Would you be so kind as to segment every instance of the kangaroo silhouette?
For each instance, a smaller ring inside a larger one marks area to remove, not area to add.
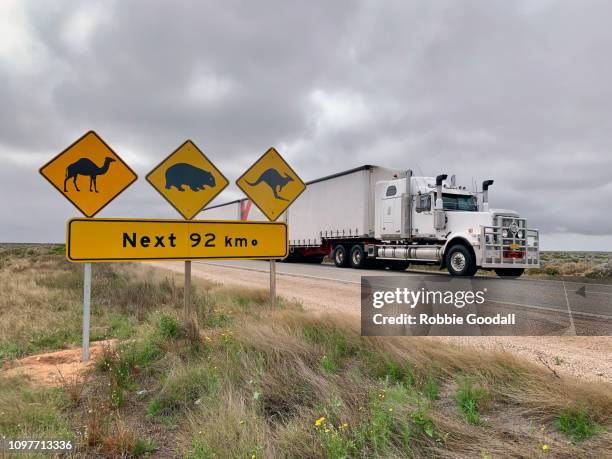
[[[78,175],[90,176],[90,182],[89,191],[92,192],[92,184],[93,186],[93,191],[98,192],[97,187],[97,175],[104,175],[108,170],[111,162],[115,162],[116,160],[110,157],[106,157],[103,166],[99,167],[91,160],[88,158],[81,158],[67,167],[66,172],[66,177],[64,181],[64,192],[67,192],[66,183],[71,177],[73,180],[74,186],[77,192],[81,192],[77,185],[77,179]]]
[[[286,185],[290,182],[295,181],[292,177],[286,174],[283,176],[280,172],[273,168],[269,168],[261,174],[259,178],[254,182],[250,182],[246,181],[247,184],[251,186],[256,186],[262,182],[268,185],[271,189],[273,193],[275,198],[281,200],[286,201],[290,201],[278,195]]]

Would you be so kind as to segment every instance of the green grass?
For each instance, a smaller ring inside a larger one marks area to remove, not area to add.
[[[101,353],[80,397],[68,388],[36,389],[22,379],[0,384],[0,433],[50,435],[76,439],[82,456],[121,457],[240,457],[478,457],[484,450],[492,457],[516,456],[531,457],[541,450],[541,434],[526,428],[534,424],[557,428],[574,442],[546,440],[560,457],[603,456],[612,409],[609,394],[595,384],[580,384],[554,379],[542,369],[522,363],[505,354],[482,354],[478,351],[419,339],[363,338],[344,317],[312,315],[286,299],[272,309],[265,290],[252,291],[193,282],[201,336],[191,334],[182,319],[182,289],[179,281],[151,274],[138,266],[95,266],[98,281],[93,336],[122,338],[122,343]],[[0,355],[7,360],[31,351],[33,343],[40,348],[64,344],[72,338],[61,330],[80,329],[80,270],[64,264],[60,255],[36,254],[18,258],[10,254],[1,270],[11,315],[49,310],[46,327],[24,321],[19,333],[6,326],[0,334]],[[496,434],[503,426],[496,424],[508,407],[524,408],[525,415],[507,435]],[[42,267],[36,285],[14,286],[30,277],[31,257]],[[580,410],[565,410],[568,402],[583,400]],[[601,443],[579,441],[594,435]],[[19,282],[9,282],[9,277],[22,274]]]
[[[578,404],[577,406],[563,410],[555,419],[555,427],[561,432],[574,442],[581,442],[601,432],[605,431],[604,427],[598,425],[591,419],[585,406]]]
[[[491,396],[488,390],[475,384],[472,379],[468,377],[464,377],[460,382],[455,395],[455,402],[460,413],[469,423],[476,425],[482,425],[481,412],[485,404],[489,401]]]
[[[219,386],[219,377],[214,369],[212,369],[204,362],[199,363],[193,362],[187,365],[176,368],[163,382],[159,390],[147,408],[147,414],[151,416],[166,415],[172,415],[179,411],[183,411],[194,406],[194,403],[204,403],[201,397],[210,397],[214,396]]]
[[[10,379],[0,378],[0,433],[9,438],[34,438],[74,440],[75,436],[68,410],[69,402],[65,393],[61,390],[53,388],[41,388],[33,386],[26,378],[14,378]]]

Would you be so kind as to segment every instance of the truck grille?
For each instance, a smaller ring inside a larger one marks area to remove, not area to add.
[[[525,219],[505,216],[495,216],[495,226],[488,226],[482,227],[483,254],[482,267],[539,267],[539,234],[537,230],[527,228]]]

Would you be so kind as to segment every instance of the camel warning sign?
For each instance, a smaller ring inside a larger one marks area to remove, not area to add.
[[[150,172],[145,179],[186,219],[191,220],[213,199],[228,185],[228,181],[223,175],[191,140],[187,140]]]
[[[87,217],[91,217],[95,215],[137,179],[137,174],[93,131],[89,131],[75,142],[39,169],[40,173],[64,196]]]
[[[271,148],[258,159],[236,182],[238,186],[262,212],[269,220],[274,221],[296,200],[306,187],[304,183],[290,166],[274,148]]]

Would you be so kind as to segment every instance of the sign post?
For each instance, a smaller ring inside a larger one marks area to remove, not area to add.
[[[147,180],[186,220],[191,220],[213,199],[228,185],[228,181],[223,175],[195,144],[191,140],[187,140],[145,176]],[[185,261],[185,270],[184,295],[185,303],[184,310],[187,326],[193,322],[194,316],[190,301],[191,267],[191,261]],[[197,330],[198,323],[196,319],[194,324]]]
[[[82,361],[86,363],[89,359],[89,350],[90,328],[91,281],[92,268],[90,263],[85,263],[84,268],[84,284],[83,316],[82,345]]]
[[[237,186],[242,190],[270,221],[276,221],[299,196],[305,190],[306,186],[302,180],[276,150],[272,147],[265,152],[236,182]],[[276,306],[276,267],[275,260],[270,260],[270,301],[272,306]]]
[[[189,323],[193,317],[193,309],[191,306],[191,260],[184,261],[184,303],[185,319],[186,323]]]
[[[271,306],[274,307],[276,306],[276,264],[275,260],[271,260],[269,261],[270,265],[270,296]]]
[[[93,131],[89,131],[84,135],[40,168],[39,172],[66,198],[82,213],[87,217],[93,217],[137,179],[137,174]],[[84,267],[84,284],[82,346],[82,361],[88,361],[89,355],[90,321],[91,299],[91,263],[86,263]]]

